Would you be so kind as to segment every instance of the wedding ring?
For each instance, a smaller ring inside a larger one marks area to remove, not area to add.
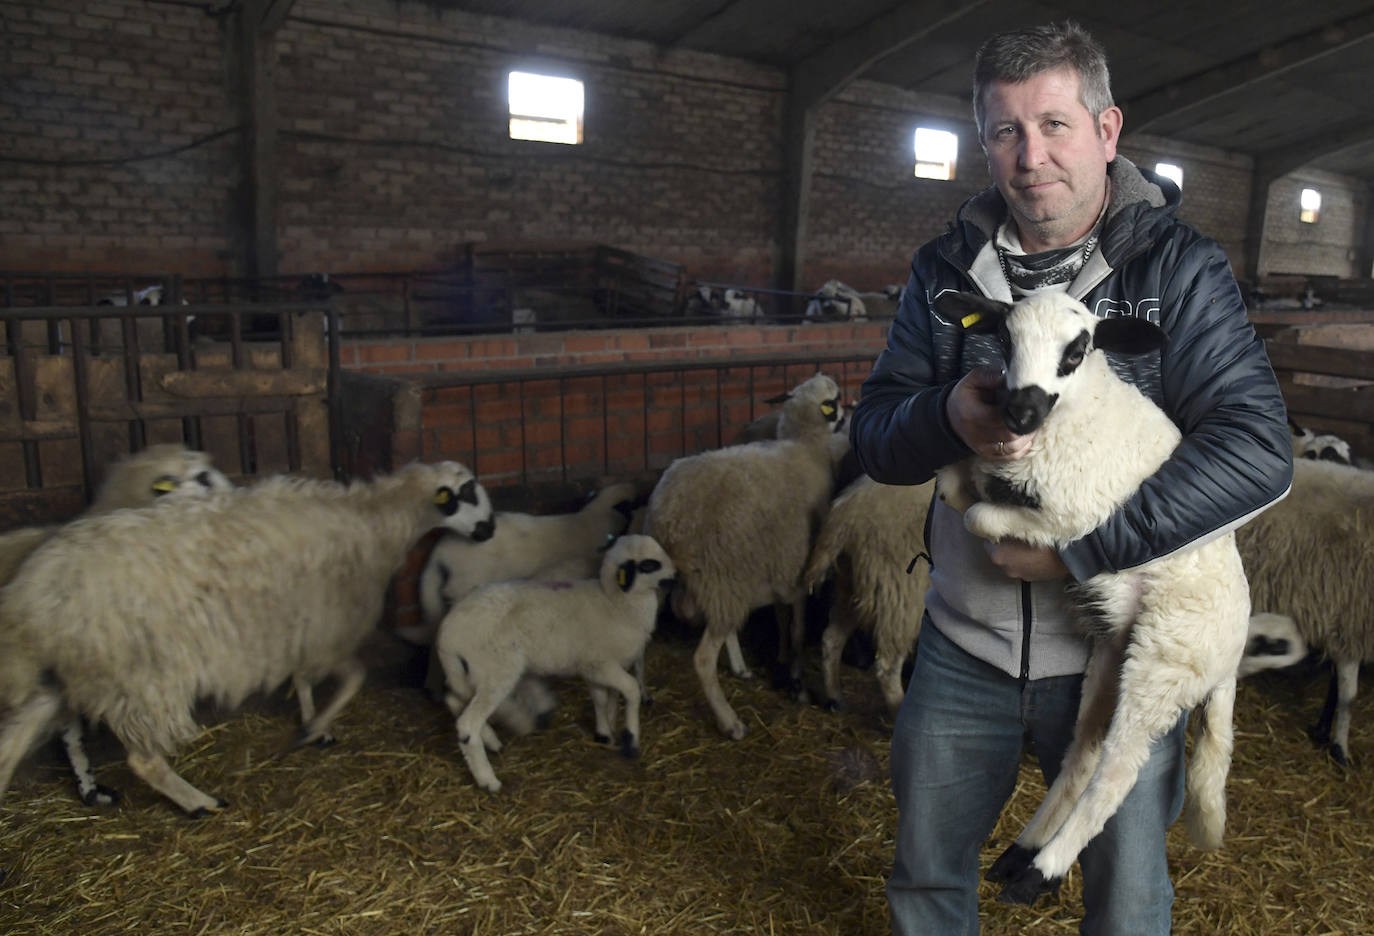
[[[996,451],[999,456],[1005,454],[1005,442],[999,441],[996,446]]]

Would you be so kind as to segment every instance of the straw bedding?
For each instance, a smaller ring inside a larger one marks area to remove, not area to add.
[[[448,713],[387,668],[340,717],[337,747],[280,753],[293,728],[294,702],[277,696],[217,722],[175,764],[191,782],[231,802],[219,816],[190,821],[129,774],[109,737],[95,747],[102,781],[126,794],[119,809],[81,806],[58,758],[45,752],[24,768],[0,809],[0,934],[262,934],[631,934],[798,933],[861,936],[888,932],[883,883],[890,864],[895,808],[886,784],[887,730],[872,675],[845,667],[844,690],[851,710],[838,716],[786,699],[761,680],[724,682],[751,734],[736,744],[717,736],[691,670],[691,641],[669,634],[650,647],[649,680],[657,702],[645,712],[642,758],[631,763],[592,742],[590,706],[580,685],[565,684],[550,728],[512,741],[493,763],[507,787],[496,797],[478,791],[460,760]],[[1190,848],[1180,827],[1171,834],[1178,934],[1374,934],[1374,821],[1374,710],[1367,693],[1356,704],[1350,772],[1323,761],[1304,736],[1325,691],[1324,673],[1305,665],[1287,673],[1265,673],[1243,684],[1237,704],[1237,751],[1229,788],[1229,841],[1222,851],[1205,855]],[[985,934],[1077,933],[1079,894],[1075,873],[1055,901],[1029,908],[1000,906],[984,884]],[[983,854],[986,866],[1019,829],[1044,793],[1037,769],[1028,764],[1004,820]]]

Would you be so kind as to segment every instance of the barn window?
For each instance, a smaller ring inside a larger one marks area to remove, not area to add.
[[[1321,205],[1321,195],[1316,189],[1304,188],[1300,196],[1300,221],[1304,223],[1316,223]]]
[[[942,180],[954,180],[958,148],[958,138],[956,134],[946,131],[928,128],[919,128],[915,130],[914,141],[915,165],[915,177]]]
[[[1180,166],[1170,163],[1160,162],[1155,164],[1155,170],[1156,174],[1169,179],[1175,183],[1181,190],[1183,182],[1183,172]]]
[[[568,144],[580,144],[583,139],[583,109],[584,101],[583,84],[580,80],[516,71],[509,73],[508,91],[510,118],[510,138]]]

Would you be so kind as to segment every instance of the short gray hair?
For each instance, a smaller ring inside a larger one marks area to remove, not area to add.
[[[1023,28],[998,34],[985,41],[977,53],[974,66],[973,97],[974,114],[980,140],[984,139],[985,110],[983,97],[989,85],[995,81],[1021,83],[1047,70],[1068,67],[1079,76],[1080,101],[1095,119],[1114,103],[1110,87],[1110,76],[1105,54],[1101,46],[1082,26],[1071,20],[1060,23]]]

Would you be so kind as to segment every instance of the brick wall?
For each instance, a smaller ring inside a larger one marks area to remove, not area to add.
[[[390,378],[401,384],[419,385],[419,404],[409,423],[390,427],[389,448],[393,461],[455,459],[473,467],[500,507],[550,510],[545,491],[566,492],[569,482],[587,489],[612,480],[638,480],[647,490],[655,476],[675,458],[727,444],[754,419],[775,408],[766,401],[794,387],[817,369],[807,356],[846,356],[846,362],[823,364],[824,371],[838,381],[844,399],[854,400],[886,338],[886,325],[876,323],[574,332],[475,338],[437,338],[348,342],[341,357],[347,371]],[[433,542],[428,539],[414,548],[394,581],[388,621],[403,624],[419,623],[417,580]],[[552,369],[645,364],[643,373],[549,377]],[[492,382],[469,384],[452,378],[489,374]],[[674,365],[719,362],[721,366],[674,371]],[[801,363],[758,363],[787,358]]]
[[[1301,170],[1278,180],[1270,186],[1265,244],[1261,259],[1261,273],[1296,273],[1350,277],[1362,275],[1357,263],[1364,219],[1369,208],[1369,192],[1365,184],[1341,176],[1309,170]],[[1303,188],[1316,188],[1323,198],[1316,223],[1300,222],[1300,193]]]
[[[277,156],[280,267],[283,272],[417,269],[451,261],[465,242],[603,242],[684,264],[695,278],[767,286],[777,262],[784,71],[717,56],[393,0],[299,0],[275,39],[274,85],[280,121]],[[206,5],[120,0],[18,0],[3,5],[0,114],[6,122],[6,169],[0,181],[0,249],[9,268],[85,271],[158,270],[196,275],[239,272],[242,251],[241,132],[231,19]],[[962,96],[943,98],[860,81],[836,96],[819,112],[804,283],[838,278],[867,291],[904,280],[914,247],[941,231],[964,198],[987,183],[986,170]],[[1240,156],[1127,135],[1121,151],[1145,165],[1166,158],[1185,167],[1184,217],[1220,241],[1240,269],[1250,169]],[[504,81],[514,66],[570,75],[587,83],[585,145],[573,147],[508,140]],[[1278,211],[1267,268],[1346,275],[1368,198],[1359,182],[1330,178],[1325,186],[1324,218],[1315,231],[1294,231]],[[911,137],[919,124],[955,130],[963,140],[957,179],[949,184],[913,178]]]

